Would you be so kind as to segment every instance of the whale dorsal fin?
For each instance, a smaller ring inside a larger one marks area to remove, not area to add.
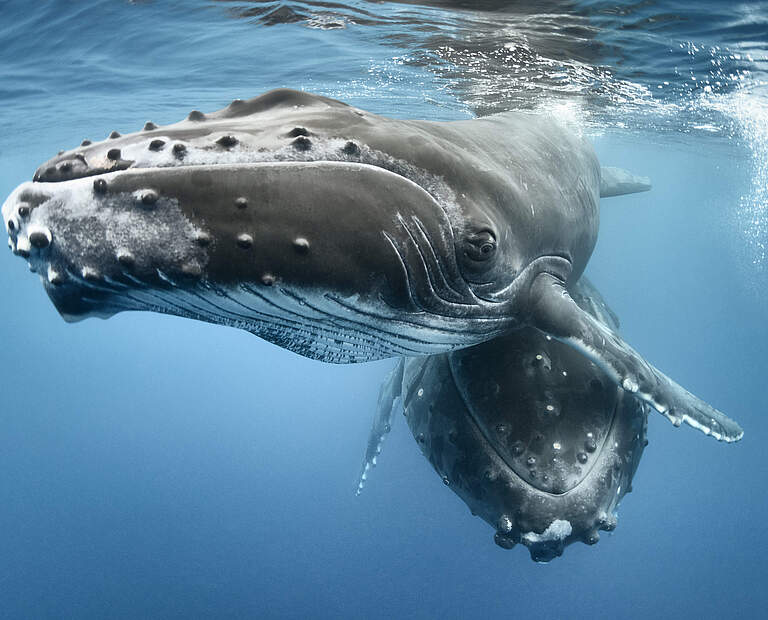
[[[602,167],[601,172],[600,195],[601,198],[617,196],[647,191],[651,190],[651,183],[649,178],[636,175],[624,169],[612,167]]]

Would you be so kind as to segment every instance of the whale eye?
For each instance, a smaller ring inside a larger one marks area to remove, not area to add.
[[[494,256],[497,246],[496,238],[492,232],[488,230],[483,230],[470,235],[465,238],[464,249],[465,255],[473,261],[486,261]]]

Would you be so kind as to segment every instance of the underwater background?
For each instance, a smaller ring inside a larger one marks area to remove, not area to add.
[[[279,86],[305,89],[392,117],[449,120],[521,108],[555,113],[593,139],[602,163],[652,177],[653,191],[604,202],[599,242],[587,272],[621,319],[623,336],[665,373],[742,424],[746,437],[736,445],[723,445],[651,414],[648,445],[630,493],[619,506],[619,525],[593,548],[577,543],[548,565],[533,564],[524,548],[505,551],[493,544],[493,531],[444,486],[399,418],[360,497],[354,491],[380,383],[393,361],[339,367],[310,361],[239,331],[156,314],[131,313],[69,325],[61,320],[36,279],[7,251],[0,260],[0,618],[759,618],[768,609],[766,518],[768,511],[768,361],[768,2],[602,1],[248,2],[236,1],[0,0],[0,195],[5,196],[57,151],[116,131],[137,131],[145,121],[176,122],[193,109],[210,111]]]

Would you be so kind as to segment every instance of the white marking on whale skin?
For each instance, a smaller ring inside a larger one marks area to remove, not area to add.
[[[545,542],[560,541],[571,535],[572,531],[572,526],[570,522],[565,520],[556,519],[545,529],[543,533],[539,534],[533,531],[522,534],[522,538],[525,544],[533,544]]]
[[[53,283],[57,282],[61,278],[61,274],[53,268],[53,267],[49,265],[47,271],[46,276],[49,282]]]
[[[17,251],[22,252],[30,252],[31,249],[31,245],[27,236],[19,235],[16,242],[16,247]]]
[[[81,275],[83,279],[90,280],[95,280],[99,278],[99,273],[96,269],[86,266],[81,269]]]
[[[160,279],[174,287],[178,287],[178,283],[169,276],[161,269],[155,269],[156,272]]]
[[[30,258],[39,273],[45,273],[50,266],[56,271],[80,272],[85,266],[96,273],[116,277],[123,275],[117,259],[120,252],[130,251],[138,263],[151,264],[165,273],[177,271],[186,263],[208,264],[207,252],[193,241],[202,231],[184,215],[175,199],[153,195],[150,210],[136,205],[144,195],[155,193],[148,190],[132,193],[94,194],[94,178],[85,177],[58,183],[25,183],[19,186],[6,201],[2,208],[3,218],[9,220],[22,202],[21,196],[25,191],[35,195],[46,194],[49,198],[31,211],[27,222],[22,223],[17,243],[18,248],[32,252]],[[26,233],[45,232],[50,244],[43,253],[32,251]],[[108,184],[119,172],[99,176]]]

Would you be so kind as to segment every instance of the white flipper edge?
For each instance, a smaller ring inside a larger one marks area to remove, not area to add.
[[[739,424],[683,388],[649,363],[616,334],[578,306],[570,296],[559,279],[551,274],[545,273],[538,276],[532,288],[532,314],[534,326],[579,351],[600,367],[621,387],[649,405],[666,417],[677,427],[684,423],[720,441],[733,442],[742,439],[743,431]]]
[[[393,369],[384,380],[380,388],[377,406],[368,440],[366,452],[361,470],[357,480],[356,495],[360,495],[365,485],[369,472],[376,465],[378,456],[381,452],[383,443],[392,426],[394,418],[402,403],[401,394],[404,364],[404,358],[401,358]]]
[[[638,176],[624,169],[612,167],[602,167],[601,172],[600,195],[601,198],[617,196],[647,191],[651,190],[651,183],[649,178]]]

